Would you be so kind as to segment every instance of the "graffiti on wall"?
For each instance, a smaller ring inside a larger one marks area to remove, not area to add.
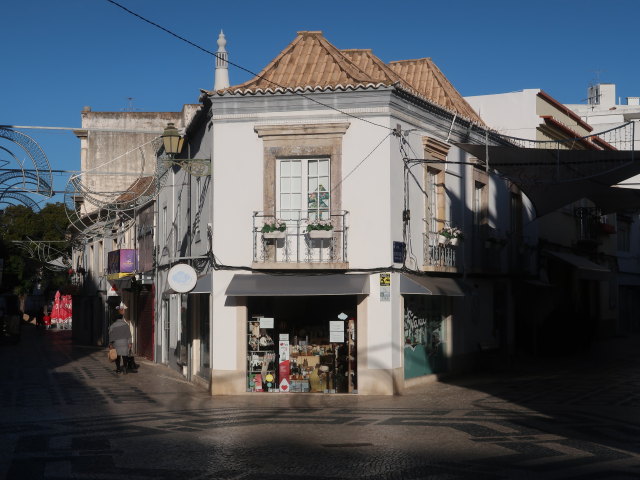
[[[404,318],[405,346],[414,349],[418,345],[424,345],[429,355],[433,355],[438,351],[443,339],[442,331],[443,327],[442,317],[440,313],[427,308],[420,302],[406,302]]]
[[[446,360],[444,355],[446,338],[442,310],[440,301],[422,297],[414,297],[407,295],[405,299],[404,319],[405,357],[405,378],[409,378],[444,371],[446,367]]]

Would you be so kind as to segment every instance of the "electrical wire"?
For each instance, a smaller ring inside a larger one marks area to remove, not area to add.
[[[336,189],[352,174],[383,144],[386,139],[394,133],[391,132],[385,136],[364,158],[347,174],[338,182],[332,186],[332,191]]]
[[[187,39],[133,11],[113,0],[105,0],[108,2],[120,8],[128,13],[182,41],[216,58],[220,58],[217,54]],[[291,92],[324,107],[335,111],[343,115],[389,130],[394,130],[390,127],[359,117],[317,100],[303,93],[291,90]],[[254,76],[272,84],[287,91],[287,88],[248,69],[227,59],[223,59],[229,64]]]

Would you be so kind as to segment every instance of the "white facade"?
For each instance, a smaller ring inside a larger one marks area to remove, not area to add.
[[[427,272],[424,243],[428,233],[425,227],[425,164],[414,164],[411,169],[415,178],[408,176],[406,208],[403,154],[423,158],[425,137],[445,142],[450,134],[448,159],[454,162],[469,162],[469,157],[451,144],[468,133],[469,123],[448,114],[447,124],[431,113],[407,101],[394,98],[387,89],[380,88],[351,93],[336,92],[317,97],[346,112],[357,112],[358,119],[337,115],[335,110],[318,107],[293,94],[247,96],[211,95],[212,127],[209,131],[213,147],[212,162],[213,254],[221,266],[253,269],[252,275],[268,274],[278,268],[301,274],[321,271],[325,276],[333,265],[301,262],[285,262],[263,266],[255,258],[252,232],[254,212],[264,211],[265,177],[273,174],[265,170],[267,152],[280,142],[294,158],[315,158],[314,149],[330,139],[340,145],[340,209],[348,211],[347,267],[338,274],[369,272],[369,292],[359,297],[357,306],[358,356],[358,394],[393,394],[421,379],[405,381],[403,377],[404,302],[400,287],[402,264],[394,263],[392,243],[405,240],[409,248],[405,267],[416,272]],[[467,272],[481,275],[472,284],[469,298],[447,298],[446,351],[449,372],[470,367],[480,345],[498,344],[492,325],[492,282],[482,278],[482,268],[475,267],[472,256],[474,167],[460,164],[440,165],[445,181],[442,211],[446,217],[440,220],[454,224],[466,232],[467,240],[459,247],[458,262],[444,277],[461,279]],[[225,294],[238,270],[218,270],[213,273],[212,338],[212,368],[211,389],[214,394],[238,394],[246,391],[246,347],[247,297],[230,297]],[[509,227],[508,188],[498,177],[486,173],[487,225],[506,234]],[[391,272],[391,301],[381,300],[379,273]],[[508,271],[508,260],[500,252],[495,271],[503,275]],[[403,238],[403,211],[410,210],[408,237]],[[365,111],[356,108],[362,101],[376,106]],[[390,133],[399,124],[402,138]],[[512,341],[513,331],[504,334]],[[433,277],[443,276],[431,269]]]

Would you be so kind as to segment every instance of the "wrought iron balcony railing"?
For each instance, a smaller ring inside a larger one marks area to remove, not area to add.
[[[458,252],[461,247],[459,240],[449,239],[443,239],[439,233],[430,228],[424,235],[424,263],[426,267],[437,267],[458,268]]]
[[[275,215],[270,215],[256,210],[253,215],[252,235],[253,239],[253,263],[326,264],[338,264],[347,263],[347,211],[343,211],[330,215],[330,219],[322,223],[330,223],[333,228],[329,230],[316,230],[308,231],[308,225],[313,224],[306,216],[306,212],[296,211],[279,212]],[[275,224],[281,228],[268,232],[263,231],[263,226]]]

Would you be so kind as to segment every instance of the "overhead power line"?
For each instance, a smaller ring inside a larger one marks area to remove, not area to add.
[[[68,127],[61,127],[39,126],[9,125],[0,125],[0,128],[11,129],[28,129],[51,130],[76,131],[98,132],[105,133],[129,133],[150,134],[154,134],[158,135],[163,133],[163,130],[144,130],[128,129],[100,128]]]

